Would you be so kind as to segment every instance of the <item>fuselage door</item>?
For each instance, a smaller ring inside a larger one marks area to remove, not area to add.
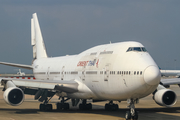
[[[85,68],[83,66],[82,73],[81,77],[84,82],[85,80]]]
[[[108,63],[105,67],[104,72],[104,81],[108,81],[109,79],[109,65]]]
[[[63,66],[61,72],[61,80],[65,79],[64,78],[64,74],[66,74],[64,72],[65,66]]]
[[[48,67],[47,74],[47,80],[49,80],[50,74],[50,67]]]

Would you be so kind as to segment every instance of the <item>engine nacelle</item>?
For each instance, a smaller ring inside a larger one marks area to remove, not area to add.
[[[21,104],[22,104],[22,103],[24,100],[24,93],[20,88],[16,87],[8,87],[10,88],[6,89],[3,95],[3,97],[6,102],[7,103],[13,106],[17,106]]]
[[[171,91],[173,90],[167,89],[160,89],[162,90],[158,90],[154,95],[155,96],[153,96],[156,103],[162,106],[170,107],[174,105],[175,104],[177,100],[177,96],[176,96],[175,92]]]

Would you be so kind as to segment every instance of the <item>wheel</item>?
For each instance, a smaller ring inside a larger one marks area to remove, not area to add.
[[[118,110],[119,108],[118,104],[115,104],[115,110]]]
[[[118,110],[118,105],[117,104],[113,104],[111,105],[110,106],[110,110],[114,111]]]
[[[57,103],[56,106],[57,106],[57,110],[62,110],[63,106],[62,108],[62,103]]]
[[[69,108],[69,104],[68,103],[64,103],[63,108],[65,109],[63,110],[68,110]]]
[[[105,104],[105,110],[108,110],[106,111],[110,110],[110,105],[109,104]]]
[[[40,104],[40,111],[51,111],[52,109],[52,104],[45,104],[47,105],[43,104]]]
[[[115,111],[119,109],[118,104],[105,104],[105,110],[110,111]]]
[[[91,110],[92,108],[92,104],[90,103],[88,104],[86,104],[86,106],[87,110]]]
[[[135,109],[135,115],[133,116],[132,117],[133,120],[138,120],[138,113]]]
[[[91,110],[92,108],[92,104],[90,103],[88,104],[79,104],[79,109],[82,110]]]
[[[44,111],[45,109],[45,105],[44,104],[40,104],[39,109],[41,110],[39,111]]]
[[[44,105],[46,106],[46,110],[49,111],[53,110],[52,109],[52,104],[46,104],[48,105]]]
[[[79,109],[82,110],[83,110],[83,104],[79,104]]]
[[[127,111],[125,115],[125,119],[128,120],[132,119],[131,118],[131,114],[130,111]]]

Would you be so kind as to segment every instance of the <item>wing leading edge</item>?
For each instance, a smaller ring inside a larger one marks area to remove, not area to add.
[[[169,79],[161,79],[161,83],[165,86],[174,85],[179,85],[180,87],[180,78],[173,78]]]
[[[32,79],[28,78],[1,78],[1,84],[5,86],[6,86],[6,82],[9,81],[13,82],[14,85],[18,87],[21,87],[31,89],[31,88],[34,89],[42,89],[53,90],[60,91],[68,93],[83,92],[82,88],[81,90],[81,84],[83,84],[79,82],[78,83],[76,79],[67,81],[63,81],[53,80],[52,81],[48,80],[33,80],[33,77]]]

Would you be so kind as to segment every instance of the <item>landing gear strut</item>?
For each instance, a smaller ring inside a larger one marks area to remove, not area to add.
[[[118,104],[114,104],[113,101],[111,101],[107,104],[105,104],[105,110],[112,111],[118,110],[119,109]]]
[[[70,99],[68,97],[65,101],[63,96],[61,102],[56,104],[57,108],[57,110],[63,110],[61,109],[66,110],[70,109],[69,108],[69,103],[66,103],[64,102]]]
[[[85,98],[82,102],[82,104],[79,104],[79,109],[82,110],[91,110],[92,108],[92,104],[91,103],[87,104],[87,100]]]
[[[138,120],[138,113],[135,109],[135,108],[134,104],[138,102],[138,99],[134,100],[133,99],[129,99],[128,102],[130,105],[128,106],[130,109],[130,110],[126,112],[125,119],[128,120],[132,120],[130,119],[134,120]]]

